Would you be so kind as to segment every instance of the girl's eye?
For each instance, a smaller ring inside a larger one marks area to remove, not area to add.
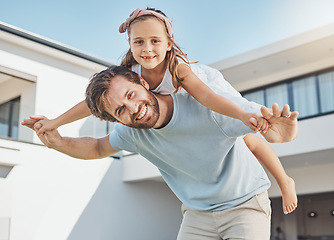
[[[142,40],[138,40],[133,43],[137,44],[142,44],[144,42]]]
[[[153,43],[158,43],[160,41],[158,40],[152,40]]]
[[[130,92],[128,95],[128,99],[129,99],[133,96],[133,92]]]

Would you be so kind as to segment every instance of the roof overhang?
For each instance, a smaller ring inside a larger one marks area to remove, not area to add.
[[[281,81],[310,73],[332,67],[334,66],[334,23],[314,30],[297,35],[251,51],[229,58],[217,62],[209,65],[222,72],[226,80],[230,82],[238,91],[242,91]]]

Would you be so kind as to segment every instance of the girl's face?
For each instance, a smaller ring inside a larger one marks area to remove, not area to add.
[[[150,17],[150,18],[132,23],[130,26],[129,40],[130,48],[134,58],[143,68],[148,69],[154,69],[162,63],[164,63],[167,51],[170,51],[173,45],[171,41],[168,39],[166,30],[164,24],[154,17]]]

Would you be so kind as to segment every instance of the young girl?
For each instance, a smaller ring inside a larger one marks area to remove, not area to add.
[[[203,65],[191,65],[186,56],[173,41],[172,24],[162,12],[154,9],[149,8],[145,10],[136,9],[130,16],[119,28],[121,33],[127,31],[129,39],[130,48],[121,64],[122,65],[130,68],[144,78],[149,84],[150,90],[162,94],[168,94],[175,93],[182,88],[190,94],[199,102],[208,108],[221,114],[241,120],[246,125],[255,131],[266,131],[268,124],[259,114],[249,113],[242,109],[243,106],[238,106],[232,102],[237,97],[240,101],[241,95],[223,79],[222,74],[218,71]],[[244,137],[246,144],[261,163],[275,178],[282,192],[283,204],[283,210],[285,214],[292,212],[297,207],[297,198],[293,179],[286,174],[278,158],[268,143],[251,134]],[[91,115],[86,103],[82,101],[71,109],[55,119],[41,122],[43,126],[38,133],[43,132]],[[248,101],[244,99],[245,104]]]

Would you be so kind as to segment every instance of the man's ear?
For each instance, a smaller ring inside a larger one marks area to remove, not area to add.
[[[141,77],[139,76],[141,84],[148,90],[149,90],[149,85],[146,80],[145,80]]]

